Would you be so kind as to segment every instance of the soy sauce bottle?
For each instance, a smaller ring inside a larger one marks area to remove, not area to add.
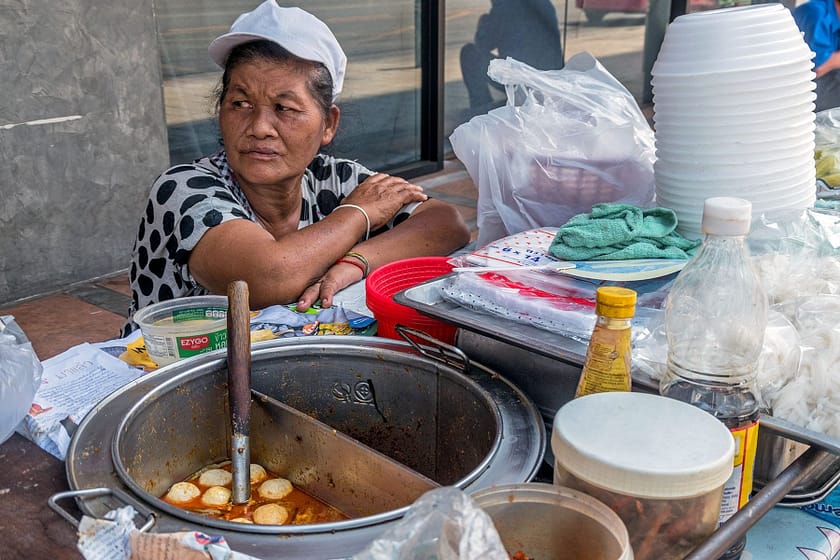
[[[636,292],[628,288],[608,286],[596,289],[596,322],[588,346],[575,397],[601,392],[631,390],[631,367],[632,363],[631,348],[631,321],[634,315],[637,296]]]

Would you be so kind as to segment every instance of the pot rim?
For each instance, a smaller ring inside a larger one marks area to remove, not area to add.
[[[128,491],[137,502],[139,511],[153,509],[159,518],[155,531],[185,530],[185,520],[171,515],[156,500],[153,504],[137,495],[114,471],[112,459],[114,431],[125,410],[132,407],[136,400],[173,378],[210,367],[224,367],[226,350],[217,350],[166,366],[141,377],[106,397],[80,423],[68,448],[66,468],[69,485],[73,489],[86,489],[92,487],[118,487]],[[462,489],[468,493],[497,484],[531,481],[540,468],[547,445],[546,429],[539,411],[529,397],[505,378],[474,361],[463,377],[470,379],[490,395],[494,403],[508,405],[502,412],[499,435],[502,445],[482,462],[482,470]],[[328,535],[319,530],[314,534],[301,533],[300,529],[278,541],[276,533],[265,534],[243,531],[243,524],[228,522],[213,532],[225,537],[234,549],[241,544],[254,554],[262,545],[267,559],[281,550],[291,550],[300,545],[299,537],[315,538],[316,534],[331,542],[339,535],[343,535],[344,550],[368,542],[404,514],[410,505],[387,513],[381,517],[373,516],[359,519],[376,519],[377,525],[360,527],[348,524],[335,531],[329,524],[318,524],[311,527],[326,528]],[[302,339],[278,339],[252,344],[253,355],[270,355],[288,346],[358,348],[362,351],[384,350],[407,353],[426,360],[409,343],[383,338],[350,335],[338,337],[310,337]],[[115,506],[104,500],[97,499],[88,501],[76,500],[82,513],[100,517]],[[206,530],[208,518],[194,515],[201,522],[190,520],[187,525],[198,530]],[[528,444],[524,451],[513,452],[511,446],[514,441]]]

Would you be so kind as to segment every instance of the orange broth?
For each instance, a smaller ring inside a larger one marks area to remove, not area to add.
[[[275,503],[287,509],[289,513],[289,520],[284,524],[289,525],[298,525],[335,522],[349,519],[349,517],[337,509],[293,486],[292,492],[279,500],[273,500],[260,497],[258,490],[263,481],[250,485],[250,497],[248,503],[235,505],[229,502],[222,506],[209,506],[201,502],[201,498],[209,486],[200,484],[198,480],[205,468],[184,480],[196,485],[201,491],[201,495],[188,502],[175,502],[168,500],[165,493],[162,499],[172,505],[191,512],[206,516],[229,521],[239,518],[243,518],[253,521],[252,516],[255,509],[264,504]],[[230,463],[208,467],[217,468],[232,472]],[[281,478],[276,474],[266,470],[268,476],[265,480],[276,478]]]

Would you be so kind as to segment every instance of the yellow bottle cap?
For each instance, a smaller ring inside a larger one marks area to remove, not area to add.
[[[612,318],[632,318],[634,315],[637,296],[635,291],[627,288],[612,286],[599,287],[596,291],[596,314]]]

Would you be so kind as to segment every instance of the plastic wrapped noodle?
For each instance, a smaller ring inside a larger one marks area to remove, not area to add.
[[[813,431],[840,438],[840,426],[836,422],[840,409],[840,388],[837,365],[840,360],[840,296],[819,295],[808,298],[796,298],[795,305],[781,306],[792,313],[792,324],[798,334],[801,358],[797,368],[793,366],[764,391],[763,395],[770,407],[772,415]]]
[[[794,379],[799,369],[802,353],[800,346],[800,338],[798,332],[794,326],[785,315],[774,309],[768,311],[768,323],[765,332],[763,347],[760,355],[757,376],[760,403],[763,409],[769,410],[779,391]]]
[[[768,295],[770,304],[788,304],[802,297],[812,297],[817,294],[840,294],[840,263],[836,257],[818,257],[806,254],[767,254],[754,257],[752,262]]]
[[[666,371],[667,357],[667,339],[665,329],[665,314],[663,309],[651,310],[650,319],[644,329],[633,328],[633,351],[632,355],[634,375],[641,373],[656,381],[661,380]]]
[[[594,311],[595,305],[594,299],[582,297],[556,294],[514,280],[496,273],[487,272],[483,273],[465,273],[457,274],[442,287],[442,296],[447,300],[472,310],[482,312],[556,332],[581,341],[586,341],[591,333],[596,319]]]

